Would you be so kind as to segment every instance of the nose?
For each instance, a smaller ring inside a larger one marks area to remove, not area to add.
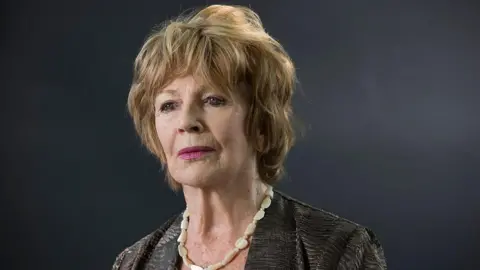
[[[177,128],[178,133],[202,133],[204,130],[204,126],[201,121],[200,116],[200,114],[195,106],[185,106],[180,118],[178,129]]]

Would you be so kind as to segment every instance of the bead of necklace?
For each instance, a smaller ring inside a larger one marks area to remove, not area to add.
[[[223,260],[217,263],[205,267],[201,267],[195,264],[189,259],[188,255],[188,251],[185,245],[187,237],[187,231],[189,220],[189,215],[188,208],[184,211],[182,220],[181,225],[181,231],[180,235],[177,240],[179,243],[178,248],[178,252],[183,261],[184,264],[192,270],[216,270],[221,268],[225,266],[233,260],[238,253],[242,250],[246,248],[250,245],[249,238],[253,235],[258,221],[262,219],[265,215],[265,211],[270,205],[273,198],[273,188],[268,185],[266,191],[265,196],[260,206],[260,208],[253,218],[252,222],[246,228],[242,237],[238,238],[233,249],[226,254]]]

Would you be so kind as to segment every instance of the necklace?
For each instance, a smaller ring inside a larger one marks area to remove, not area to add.
[[[204,268],[193,264],[193,263],[188,257],[188,252],[185,246],[185,244],[187,237],[187,231],[189,219],[189,215],[188,208],[184,211],[183,215],[183,219],[181,223],[181,232],[178,238],[179,245],[178,248],[178,252],[186,266],[193,270],[216,270],[221,268],[225,266],[232,261],[235,256],[242,250],[249,246],[249,238],[252,236],[257,224],[257,222],[263,218],[265,214],[265,210],[269,207],[273,198],[273,190],[271,186],[267,186],[265,196],[261,204],[260,208],[253,218],[252,222],[248,225],[242,237],[238,238],[233,249],[229,252],[226,255],[222,261]]]

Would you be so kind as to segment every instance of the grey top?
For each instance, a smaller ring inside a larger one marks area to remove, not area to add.
[[[312,207],[275,190],[272,204],[266,211],[265,217],[258,222],[248,253],[245,269],[253,270],[264,269],[306,269],[347,269],[352,270],[359,269],[387,269],[383,250],[378,240],[372,231],[367,228],[323,210]],[[180,224],[183,216],[180,214],[173,217],[158,229],[124,250],[117,257],[113,266],[113,270],[171,270],[178,269],[181,261],[177,250],[178,244],[177,239],[180,234]]]

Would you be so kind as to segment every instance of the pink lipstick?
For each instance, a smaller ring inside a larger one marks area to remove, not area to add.
[[[181,149],[178,153],[178,156],[182,159],[187,160],[191,160],[200,158],[211,152],[215,151],[215,149],[210,147],[204,146],[196,146],[192,147],[189,147]]]

